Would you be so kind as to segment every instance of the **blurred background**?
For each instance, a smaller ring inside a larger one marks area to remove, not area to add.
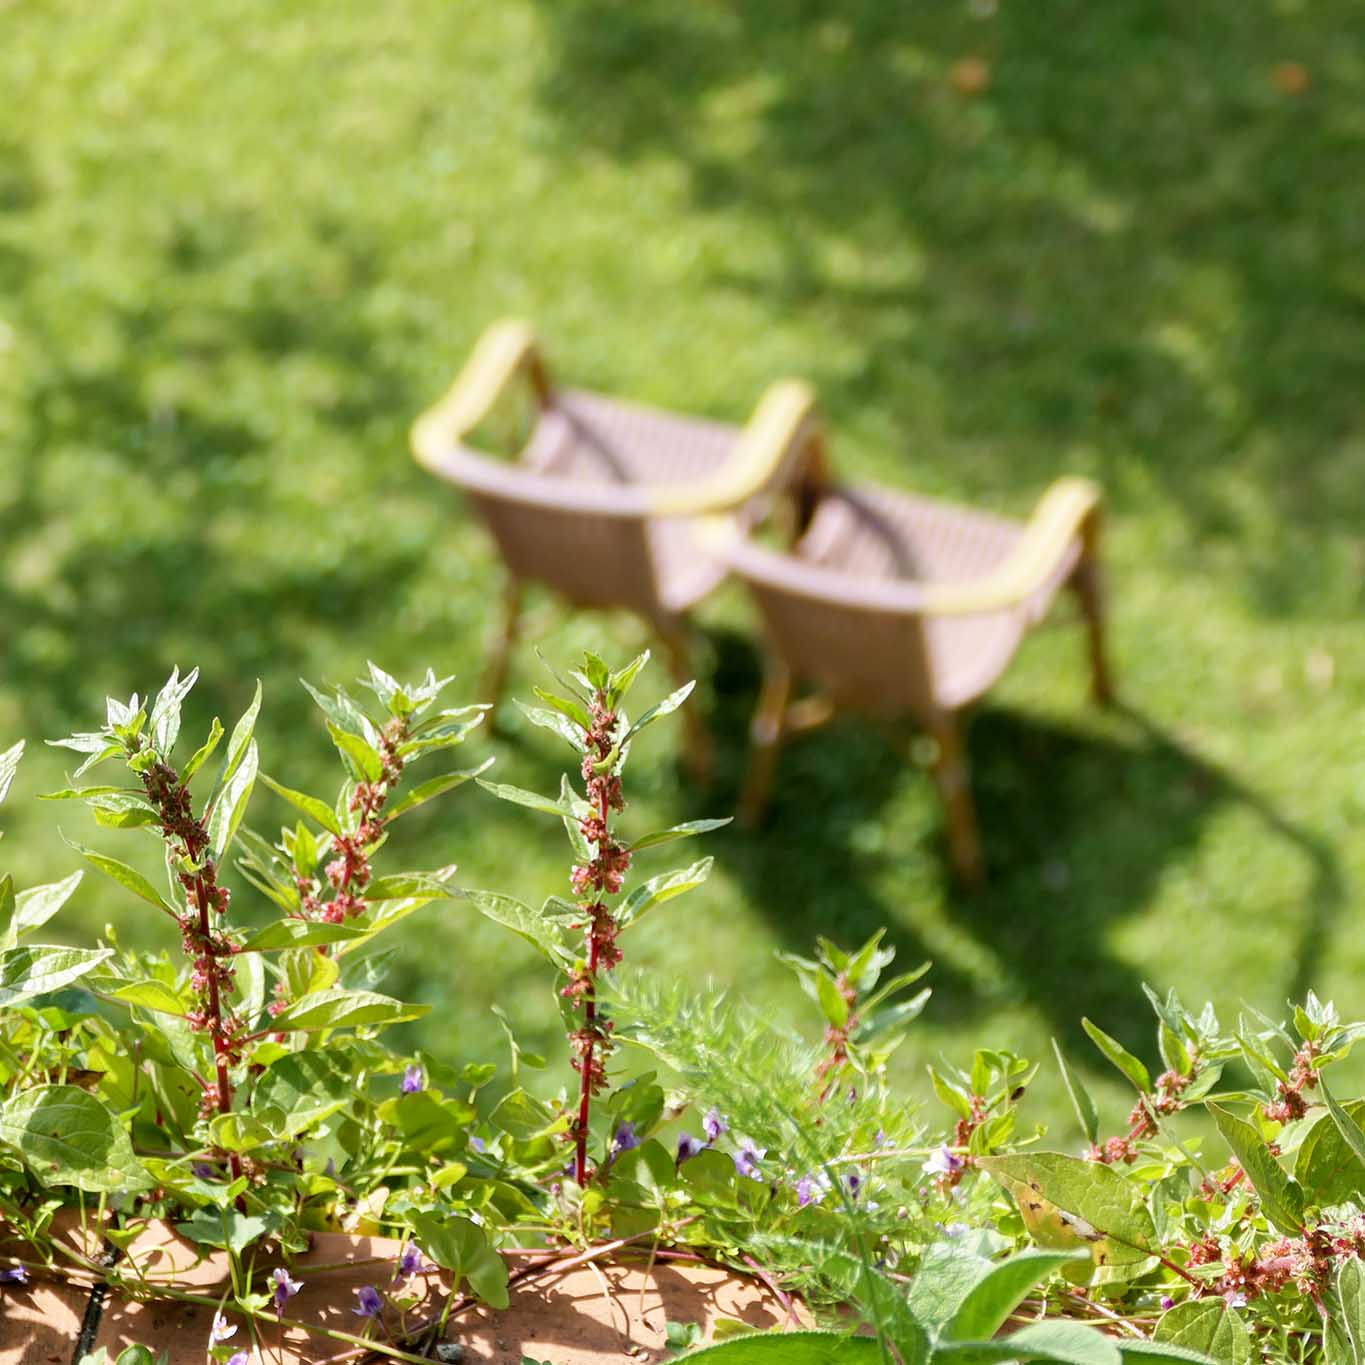
[[[187,744],[219,713],[229,725],[263,679],[262,766],[295,788],[331,789],[340,770],[299,677],[347,683],[371,657],[394,674],[457,673],[451,700],[475,701],[501,578],[491,547],[458,502],[409,458],[407,426],[444,388],[485,324],[505,313],[534,319],[565,381],[737,423],[772,378],[801,374],[819,389],[838,470],[1023,516],[1054,476],[1086,473],[1107,490],[1114,653],[1123,711],[1091,710],[1078,632],[1036,635],[974,722],[969,741],[991,888],[969,897],[948,876],[939,805],[911,735],[846,720],[790,745],[767,829],[709,836],[717,867],[707,889],[657,912],[634,940],[635,959],[699,984],[714,978],[790,1022],[804,1011],[773,949],[807,950],[818,932],[851,946],[885,924],[905,966],[932,957],[934,997],[898,1067],[916,1095],[927,1059],[966,1063],[975,1044],[1043,1056],[1052,1035],[1089,1069],[1104,1066],[1079,1032],[1083,1013],[1154,1061],[1142,980],[1234,1015],[1239,1000],[1273,1011],[1311,985],[1357,1015],[1365,1008],[1365,929],[1356,908],[1365,861],[1365,636],[1360,622],[1365,545],[1365,32],[1351,0],[924,0],[484,0],[354,3],[7,0],[0,24],[0,745],[27,736],[31,750],[4,813],[4,865],[21,886],[62,876],[78,862],[57,831],[130,855],[83,811],[31,799],[61,784],[65,756],[36,742],[98,723],[105,695],[156,689],[174,664],[204,671],[187,707]],[[414,1039],[455,1061],[494,1051],[493,1002],[563,1062],[549,982],[530,949],[456,902],[415,916],[386,989],[437,1006]],[[733,811],[759,675],[753,614],[733,588],[703,610],[699,700],[722,743],[714,785],[697,790],[682,777],[677,716],[653,729],[634,754],[629,830]],[[567,853],[557,824],[466,787],[399,824],[384,869],[459,862],[462,882],[539,900],[567,889]],[[589,646],[619,661],[648,641],[631,618],[573,616],[542,597],[512,671],[513,696],[543,680],[530,643],[562,663]],[[159,945],[162,925],[93,873],[54,928]],[[501,780],[553,790],[567,752],[508,712],[506,736],[477,738],[460,759],[496,752]],[[1075,1139],[1050,1065],[1027,1113]],[[248,822],[271,834],[288,809],[259,787]],[[1101,1082],[1110,1127],[1127,1111],[1118,1089]],[[669,689],[662,667],[641,683],[641,705]]]

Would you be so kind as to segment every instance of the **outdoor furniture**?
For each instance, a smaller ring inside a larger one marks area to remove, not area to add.
[[[820,497],[807,530],[790,554],[777,553],[733,532],[715,536],[718,551],[745,582],[761,610],[769,645],[768,670],[752,726],[755,749],[740,810],[755,823],[766,805],[780,745],[787,736],[825,721],[842,704],[879,714],[910,713],[935,740],[934,775],[946,808],[952,861],[966,883],[981,884],[985,875],[963,740],[963,712],[1001,677],[1028,630],[1041,621],[1061,586],[1075,590],[1088,631],[1092,694],[1099,703],[1112,700],[1112,687],[1105,660],[1098,556],[1101,492],[1087,480],[1066,477],[1050,487],[1026,525],[954,505],[874,486],[830,488]],[[793,686],[811,683],[816,695],[792,702]]]
[[[458,486],[492,534],[508,571],[502,625],[494,647],[484,694],[495,706],[502,690],[526,581],[543,582],[576,606],[631,609],[652,624],[678,682],[692,678],[686,614],[724,578],[725,568],[696,542],[697,518],[729,512],[747,527],[766,517],[779,497],[807,486],[822,457],[813,396],[807,385],[790,380],[771,385],[744,429],[554,385],[529,326],[505,320],[488,329],[445,398],[417,421],[411,434],[414,453],[421,465]],[[518,377],[528,381],[537,412],[528,441],[515,464],[477,451],[467,441]],[[696,706],[685,707],[693,764],[703,771],[709,746]]]

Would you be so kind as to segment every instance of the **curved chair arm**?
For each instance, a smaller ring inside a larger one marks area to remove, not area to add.
[[[960,582],[871,579],[775,552],[749,541],[729,517],[709,517],[699,526],[699,540],[710,554],[725,561],[743,576],[751,576],[821,600],[836,600],[853,609],[911,615],[982,615],[1019,607],[1055,573],[1077,537],[1093,538],[1102,504],[1099,488],[1088,480],[1064,477],[1044,494],[1016,547],[996,570],[978,579]]]
[[[922,610],[931,615],[975,615],[1010,609],[1022,605],[1053,576],[1075,540],[1092,537],[1102,510],[1102,492],[1096,484],[1083,478],[1067,477],[1057,480],[1042,496],[1017,545],[992,573],[971,582],[933,582],[922,585]]]
[[[770,384],[723,466],[700,484],[659,486],[647,490],[651,516],[706,516],[732,511],[771,486],[797,445],[814,440],[818,432],[818,412],[814,390],[802,380],[786,379]]]
[[[437,473],[443,456],[486,417],[510,382],[523,370],[527,374],[540,402],[549,397],[550,386],[534,332],[527,322],[506,318],[486,328],[469,359],[444,397],[416,420],[411,431],[411,447],[418,462]]]

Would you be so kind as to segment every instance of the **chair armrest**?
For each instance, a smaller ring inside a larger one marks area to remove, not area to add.
[[[1102,493],[1092,481],[1068,476],[1055,482],[1041,498],[1017,545],[993,573],[966,583],[934,582],[922,584],[922,611],[932,615],[974,615],[1006,610],[1023,604],[1053,576],[1078,536],[1084,538],[1094,534],[1102,508]]]
[[[818,415],[814,390],[801,380],[787,379],[770,385],[737,440],[734,449],[721,468],[698,484],[661,486],[649,490],[650,511],[653,516],[706,516],[732,511],[771,486],[798,445],[811,441],[818,430]]]
[[[541,402],[549,395],[549,384],[534,332],[527,323],[507,318],[486,328],[469,359],[444,397],[416,420],[410,432],[413,456],[426,467],[440,473],[441,457],[479,424],[487,415],[512,380],[525,370]]]

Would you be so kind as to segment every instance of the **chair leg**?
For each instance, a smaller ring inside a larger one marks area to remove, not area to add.
[[[685,765],[694,782],[703,783],[710,779],[712,748],[710,733],[694,696],[682,708],[687,746]],[[664,624],[656,622],[656,629],[663,643],[675,684],[681,686],[696,679],[692,666],[687,627],[681,623]]]
[[[771,660],[768,667],[750,729],[752,750],[739,805],[739,822],[748,829],[756,828],[761,822],[769,800],[781,745],[786,733],[785,723],[792,682],[790,673],[779,661]]]
[[[1108,706],[1116,700],[1106,649],[1106,617],[1101,565],[1099,555],[1099,522],[1093,517],[1082,529],[1082,555],[1071,580],[1086,626],[1091,677],[1091,697],[1097,705]]]
[[[936,716],[929,729],[938,749],[932,770],[947,816],[950,853],[954,868],[964,884],[973,889],[983,887],[986,879],[984,863],[970,786],[970,776],[960,718],[953,712],[943,712]]]
[[[504,586],[502,604],[502,618],[483,681],[483,691],[490,708],[486,715],[486,722],[490,730],[494,727],[507,675],[511,650],[516,639],[522,604],[522,588],[519,579],[509,575]]]

